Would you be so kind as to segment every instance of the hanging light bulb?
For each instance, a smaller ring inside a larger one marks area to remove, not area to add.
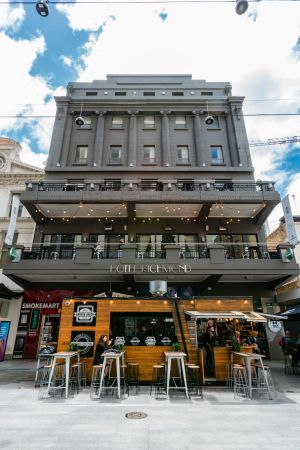
[[[235,10],[238,15],[242,15],[243,14],[247,11],[248,7],[248,1],[246,0],[237,0]]]
[[[36,10],[40,16],[45,17],[49,15],[49,11],[48,2],[47,0],[39,0],[36,4]]]

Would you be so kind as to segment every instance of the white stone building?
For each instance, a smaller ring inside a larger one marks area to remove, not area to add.
[[[7,319],[11,321],[9,336],[6,349],[6,357],[11,357],[13,352],[16,332],[18,324],[23,289],[3,274],[2,270],[4,262],[9,255],[4,242],[10,219],[10,211],[13,197],[20,195],[25,188],[25,183],[30,180],[38,180],[43,178],[43,170],[25,163],[20,160],[20,156],[21,146],[16,142],[8,138],[0,137],[0,317],[3,320]],[[20,204],[15,232],[13,242],[18,244],[31,245],[35,228],[35,223],[24,206]]]

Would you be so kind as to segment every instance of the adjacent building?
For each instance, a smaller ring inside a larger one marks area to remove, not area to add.
[[[143,298],[149,297],[149,282],[155,280],[168,281],[168,297],[187,298],[210,298],[219,302],[226,298],[252,298],[256,309],[260,309],[263,299],[273,299],[274,289],[300,272],[295,260],[286,263],[283,255],[287,245],[267,245],[262,226],[269,214],[281,200],[271,180],[255,181],[242,110],[244,97],[232,95],[232,86],[227,82],[209,82],[193,79],[188,75],[108,75],[106,80],[69,83],[65,96],[56,97],[57,110],[44,182],[29,179],[21,199],[37,226],[32,247],[20,244],[21,258],[17,263],[6,262],[5,274],[36,296],[43,290],[43,301],[55,291],[105,293],[117,292]],[[24,308],[28,327],[32,313]]]
[[[8,250],[4,243],[9,224],[12,202],[15,196],[19,197],[24,190],[27,182],[40,180],[43,176],[43,170],[22,162],[20,158],[21,145],[10,138],[0,137],[0,316],[3,320],[8,319],[11,323],[10,330],[6,350],[6,356],[11,356],[13,352],[17,327],[21,305],[23,290],[22,286],[14,282],[2,273],[3,264],[7,260],[8,254]],[[22,203],[19,204],[17,223],[13,240],[14,244],[22,243],[22,245],[31,247],[34,235],[35,223]]]

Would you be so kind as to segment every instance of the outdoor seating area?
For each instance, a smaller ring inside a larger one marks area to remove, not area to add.
[[[103,354],[103,363],[93,366],[91,379],[87,380],[85,362],[80,360],[80,352],[59,352],[42,359],[39,358],[36,370],[35,387],[39,388],[39,400],[58,397],[63,398],[73,397],[85,388],[89,388],[91,400],[99,400],[110,396],[120,399],[124,396],[139,395],[142,382],[139,375],[140,366],[138,362],[130,361],[124,362],[125,352],[113,352],[109,350]],[[149,389],[149,395],[155,398],[168,397],[175,393],[188,399],[192,397],[203,397],[201,372],[200,367],[195,364],[185,362],[186,354],[182,352],[164,352],[165,363],[154,363],[152,367],[152,380],[148,383],[144,383]]]

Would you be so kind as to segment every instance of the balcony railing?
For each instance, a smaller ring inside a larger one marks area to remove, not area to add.
[[[165,244],[154,245],[156,244],[142,245],[138,243],[129,245],[134,246],[135,250],[134,254],[136,259],[166,259],[167,253],[170,249],[176,250],[177,259],[187,259],[191,260],[204,259],[208,259],[212,257],[211,253],[215,247],[221,248],[220,258],[226,260],[232,259],[237,260],[247,259],[251,260],[272,259],[281,259],[280,252],[277,247],[271,247],[263,243],[255,245],[252,243],[239,243],[235,244],[229,243],[222,244],[216,243],[215,245],[206,243],[185,245],[175,244]],[[127,245],[113,244],[108,244],[98,245],[93,247],[93,244],[81,245],[70,243],[72,244],[35,244],[31,246],[17,246],[17,257],[14,262],[22,260],[75,260],[79,251],[83,249],[90,250],[90,260],[115,259],[122,259]],[[7,259],[11,259],[9,254]]]
[[[235,181],[214,182],[212,181],[194,182],[193,180],[168,182],[159,181],[143,180],[138,182],[120,181],[111,180],[103,183],[96,182],[84,183],[64,183],[52,181],[28,182],[26,185],[26,190],[31,191],[58,192],[71,191],[75,192],[88,191],[149,191],[164,191],[168,192],[177,191],[191,191],[212,192],[216,191],[221,192],[234,192],[238,193],[245,192],[250,192],[275,191],[274,182],[265,181],[267,182],[259,181],[255,182],[249,181],[245,182]]]

